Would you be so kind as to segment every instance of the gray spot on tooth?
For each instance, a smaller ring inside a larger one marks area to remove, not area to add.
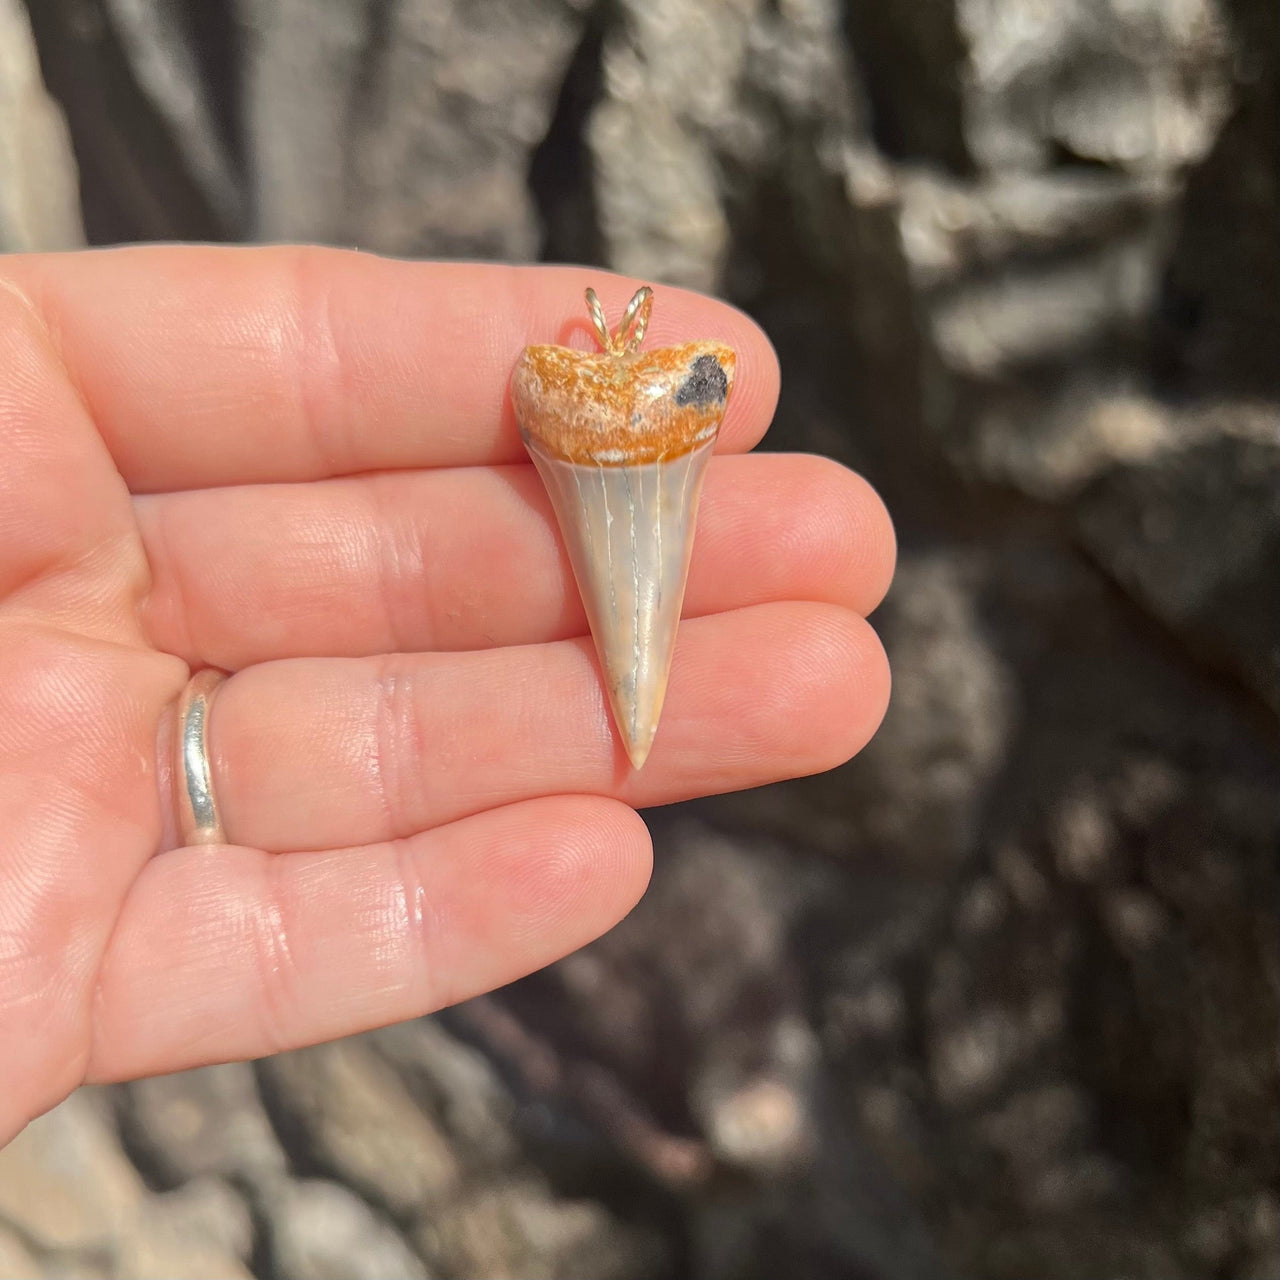
[[[725,372],[714,356],[708,354],[697,357],[692,364],[689,376],[677,389],[674,397],[676,404],[682,407],[707,405],[713,403],[723,403],[727,395],[728,381]]]

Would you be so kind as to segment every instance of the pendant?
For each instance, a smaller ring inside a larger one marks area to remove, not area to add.
[[[652,746],[662,708],[687,579],[699,494],[735,374],[735,353],[727,345],[705,340],[640,352],[653,301],[653,291],[645,286],[634,295],[618,327],[610,332],[595,291],[587,289],[586,300],[603,351],[590,353],[554,345],[527,346],[515,366],[510,389],[524,443],[547,488],[585,608],[618,730],[633,768],[641,769]]]

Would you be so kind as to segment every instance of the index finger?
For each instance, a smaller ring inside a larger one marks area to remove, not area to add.
[[[293,247],[160,246],[8,259],[0,267],[39,310],[122,475],[134,492],[315,479],[382,469],[492,464],[525,460],[506,388],[513,366],[526,343],[593,344],[582,293],[595,287],[613,323],[640,282],[588,268],[396,261],[347,250]],[[767,338],[745,314],[709,298],[665,285],[657,290],[648,346],[712,337],[737,350],[739,375],[717,447],[741,452],[757,443],[773,413],[778,384],[777,362]]]

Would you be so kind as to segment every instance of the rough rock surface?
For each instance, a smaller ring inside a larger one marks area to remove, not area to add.
[[[429,1280],[428,1272],[394,1227],[352,1193],[331,1182],[304,1179],[283,1182],[264,1201],[264,1211],[269,1224],[269,1248],[275,1273],[300,1280]]]
[[[31,1276],[122,1277],[155,1280],[182,1275],[217,1280],[248,1277],[252,1234],[247,1205],[226,1183],[198,1178],[167,1194],[151,1194],[122,1149],[109,1121],[105,1097],[84,1089],[55,1110],[32,1123],[0,1153],[0,1274],[20,1280]]]
[[[1280,1272],[1280,958],[1277,954],[1280,622],[1280,29],[1273,0],[449,0],[27,0],[44,80],[69,122],[89,238],[316,238],[394,252],[582,260],[722,292],[762,320],[783,359],[783,395],[772,443],[824,452],[865,471],[893,509],[902,545],[898,582],[876,620],[895,667],[895,697],[881,734],[858,760],[825,776],[651,815],[659,861],[650,895],[610,937],[542,974],[434,1018],[256,1065],[212,1069],[75,1097],[0,1154],[0,1275],[529,1276],[720,1280],[993,1277],[1273,1280]],[[62,200],[75,186],[14,0],[0,0],[0,245],[28,244],[30,182],[8,157],[38,155]]]
[[[71,248],[83,243],[76,177],[66,125],[58,105],[45,91],[27,14],[20,0],[0,0],[0,252]]]

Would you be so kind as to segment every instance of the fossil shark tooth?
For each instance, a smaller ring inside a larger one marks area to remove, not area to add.
[[[525,445],[545,484],[569,555],[599,657],[615,721],[633,768],[642,768],[654,740],[664,700],[690,562],[699,494],[734,378],[735,354],[727,345],[707,340],[640,352],[653,300],[647,286],[635,294],[616,330],[610,332],[593,290],[587,290],[587,302],[603,351],[587,352],[556,346],[529,346],[522,353],[512,376],[512,398]]]

